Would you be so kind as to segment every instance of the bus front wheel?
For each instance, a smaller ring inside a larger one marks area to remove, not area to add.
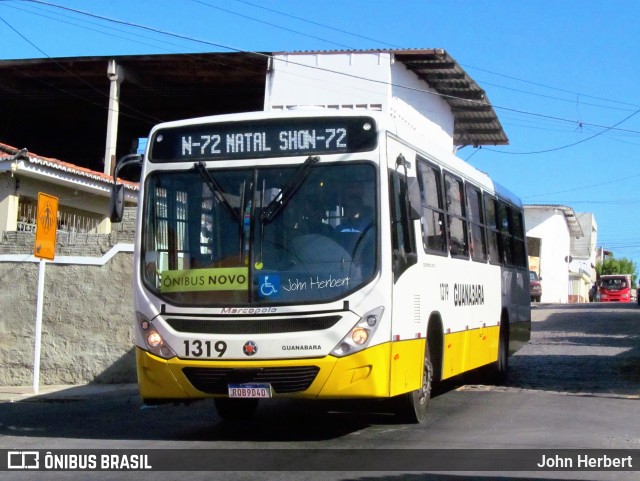
[[[258,404],[258,399],[242,399],[220,398],[215,398],[214,400],[216,409],[220,417],[225,420],[232,421],[238,421],[250,419],[256,411]]]
[[[422,386],[418,389],[401,395],[396,398],[396,407],[395,412],[400,421],[406,423],[421,423],[426,421],[433,380],[433,368],[429,348],[425,347],[424,363],[422,381]]]

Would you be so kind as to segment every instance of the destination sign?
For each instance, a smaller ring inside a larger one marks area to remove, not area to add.
[[[156,132],[151,144],[150,161],[157,162],[239,159],[360,152],[373,150],[377,144],[377,133],[374,120],[368,117],[321,117],[319,118],[302,118],[270,119],[223,123],[202,124],[163,129]]]

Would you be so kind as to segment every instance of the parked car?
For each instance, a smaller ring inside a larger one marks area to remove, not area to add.
[[[531,302],[540,302],[541,300],[542,290],[541,279],[535,271],[530,271],[530,294]]]

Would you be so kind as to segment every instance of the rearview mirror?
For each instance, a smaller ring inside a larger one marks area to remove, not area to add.
[[[138,154],[131,154],[125,156],[118,160],[115,167],[113,175],[114,183],[112,187],[110,203],[110,219],[112,223],[117,223],[122,221],[124,209],[124,201],[125,189],[123,184],[118,184],[117,181],[120,170],[125,166],[134,165],[142,166],[143,156]]]
[[[112,223],[118,223],[122,221],[124,208],[124,184],[113,184],[112,187],[110,205],[110,219]]]

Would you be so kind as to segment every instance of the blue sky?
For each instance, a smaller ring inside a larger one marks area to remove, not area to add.
[[[20,0],[0,0],[0,59],[222,51],[283,51],[394,48],[444,48],[486,91],[510,140],[509,146],[460,149],[458,155],[519,195],[525,203],[556,203],[570,206],[577,212],[593,212],[598,226],[598,244],[618,256],[632,259],[640,268],[640,225],[637,214],[640,204],[640,169],[636,168],[640,139],[640,35],[636,20],[640,17],[640,2],[629,0],[493,0],[315,0],[311,3],[292,0],[56,0],[38,3]],[[142,29],[97,18],[106,17],[147,27]],[[47,5],[48,3],[92,13],[95,17]],[[152,31],[175,33],[179,38]]]

